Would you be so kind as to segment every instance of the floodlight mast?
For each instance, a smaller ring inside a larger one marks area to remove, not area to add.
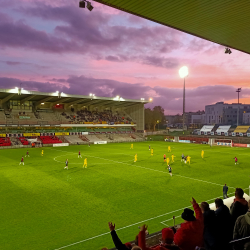
[[[239,88],[235,91],[238,93],[238,101],[237,114],[237,127],[239,124],[239,93],[241,92],[241,88]]]
[[[184,132],[185,116],[185,77],[189,76],[188,75],[188,68],[185,66],[181,67],[179,70],[179,74],[181,78],[184,78],[183,93],[183,132]]]

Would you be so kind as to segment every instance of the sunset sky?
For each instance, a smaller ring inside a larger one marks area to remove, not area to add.
[[[165,114],[171,114],[182,113],[183,80],[178,75],[179,67],[187,65],[190,73],[186,80],[186,111],[195,111],[204,109],[205,105],[220,101],[235,102],[237,97],[236,88],[242,87],[241,103],[250,103],[250,60],[250,56],[238,51],[232,50],[232,54],[224,54],[224,47],[181,32],[114,9],[92,1],[94,8],[91,13],[88,9],[80,9],[78,0],[0,0],[0,88],[12,88],[18,86],[22,82],[23,89],[50,92],[59,90],[65,93],[87,95],[94,92],[96,96],[112,97],[119,95],[124,98],[139,99],[152,97],[154,101],[149,106],[161,105],[165,110]]]

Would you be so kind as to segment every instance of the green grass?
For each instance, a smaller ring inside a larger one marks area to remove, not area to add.
[[[133,240],[138,232],[138,226],[144,223],[148,224],[150,233],[158,231],[164,227],[161,222],[181,214],[183,208],[189,206],[192,195],[199,202],[208,200],[212,203],[215,197],[222,197],[222,187],[226,182],[228,186],[247,188],[249,184],[249,149],[245,148],[210,147],[203,145],[159,142],[141,142],[134,144],[134,150],[130,149],[130,143],[84,146],[75,146],[56,148],[44,148],[44,157],[41,156],[41,149],[30,149],[30,158],[25,158],[25,166],[19,165],[21,156],[26,154],[26,149],[1,150],[0,179],[1,249],[7,250],[28,249],[36,250],[48,249],[53,250],[80,241],[84,242],[63,248],[67,250],[86,249],[100,249],[104,247],[114,247],[108,228],[108,221],[115,222],[118,233],[123,242]],[[175,163],[171,164],[173,171],[173,177],[168,176],[166,164],[163,160],[163,154],[172,155],[166,151],[169,144],[172,148],[172,153],[176,155]],[[192,156],[190,166],[180,162],[181,153]],[[82,169],[84,156],[88,156],[88,169]],[[149,143],[154,149],[154,156],[151,157],[148,147]],[[69,159],[69,170],[64,169],[66,157]],[[234,164],[233,156],[238,156],[239,165]],[[83,159],[77,159],[79,148],[82,153]],[[200,158],[202,148],[205,152],[205,159]],[[138,161],[134,163],[134,154],[138,153]],[[165,222],[172,226],[172,220]],[[233,192],[234,188],[229,188],[229,193]],[[88,239],[103,234],[103,235],[92,239]],[[178,217],[177,222],[182,222]]]

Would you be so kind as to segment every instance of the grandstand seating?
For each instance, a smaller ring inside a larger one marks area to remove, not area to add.
[[[183,136],[178,138],[180,139],[178,140],[188,140],[195,143],[199,143],[208,142],[209,140],[209,138],[197,137],[185,136],[185,137]]]
[[[54,136],[40,136],[40,138],[43,144],[49,144],[62,143],[62,142],[61,139],[60,141],[58,137]]]
[[[5,124],[6,123],[6,119],[4,111],[0,111],[0,124]]]
[[[237,126],[235,130],[233,131],[236,133],[246,133],[250,126]]]
[[[18,138],[22,144],[23,145],[29,145],[29,143],[26,139],[25,137],[20,137]]]
[[[216,131],[218,134],[218,132],[223,133],[224,133],[228,132],[231,126],[232,125],[228,125],[224,126],[219,126]]]
[[[73,144],[82,143],[83,141],[84,140],[80,139],[78,135],[72,135],[68,136],[64,136],[64,137],[69,143]]]
[[[0,137],[0,146],[11,146],[11,142],[9,137]]]
[[[213,130],[214,126],[215,125],[204,125],[201,129],[200,131],[203,132],[211,132]]]
[[[81,110],[76,112],[76,113],[72,111],[68,112],[64,111],[61,110],[60,116],[59,120],[60,119],[62,123],[76,123],[74,124],[87,122],[94,123],[101,123],[105,124],[112,123],[118,123],[131,124],[132,120],[131,117],[126,114],[121,115],[117,112],[113,113],[109,110],[103,111],[102,112],[96,111]]]

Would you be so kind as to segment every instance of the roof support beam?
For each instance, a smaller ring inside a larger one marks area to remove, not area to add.
[[[53,105],[59,103],[63,103],[68,100],[73,99],[70,97],[65,97],[67,98],[63,98],[58,101],[52,103]]]
[[[36,102],[36,105],[38,105],[42,103],[46,102],[53,98],[54,98],[54,96],[51,96],[47,97]]]
[[[1,101],[2,104],[6,102],[12,98],[12,97],[16,95],[16,93],[12,93],[14,94],[11,94],[7,96],[3,99]]]
[[[27,96],[27,97],[21,100],[21,104],[22,104],[26,101],[30,100],[34,97],[36,97],[36,95],[30,95],[32,96]]]

